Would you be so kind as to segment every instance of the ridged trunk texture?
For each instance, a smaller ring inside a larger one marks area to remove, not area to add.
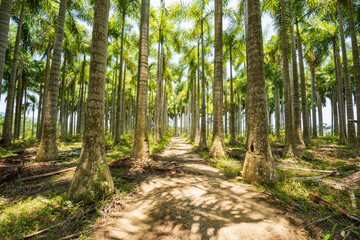
[[[301,37],[299,32],[298,23],[296,22],[297,43],[298,54],[299,62],[300,77],[301,91],[301,104],[302,110],[303,130],[303,139],[305,144],[307,145],[311,143],[310,133],[309,124],[308,110],[307,106],[306,89],[305,74],[304,65],[303,54]]]
[[[292,110],[291,92],[290,85],[289,65],[288,52],[287,28],[286,20],[285,16],[286,12],[284,0],[281,0],[281,21],[282,43],[283,70],[284,82],[284,88],[285,110],[285,147],[283,153],[284,157],[292,156],[295,150],[294,147],[293,127]]]
[[[0,5],[0,91],[2,87],[3,71],[4,69],[6,52],[8,44],[8,38],[9,26],[11,14],[12,6],[12,1],[14,0],[2,0]],[[1,91],[0,92],[0,96],[1,95]]]
[[[281,136],[280,131],[281,127],[280,122],[280,97],[279,88],[280,87],[276,86],[275,91],[275,124],[276,130],[275,128],[276,141],[280,142],[281,140]]]
[[[23,88],[22,73],[23,65],[23,61],[21,58],[20,63],[20,65],[19,72],[17,88],[16,101],[15,114],[14,133],[14,138],[17,139],[20,137],[20,133],[21,117],[22,104],[23,94],[24,89]]]
[[[202,149],[207,149],[207,125],[206,116],[207,118],[206,109],[205,99],[206,95],[206,89],[205,68],[204,70],[205,65],[205,61],[204,56],[205,56],[204,47],[203,25],[203,20],[201,20],[201,122],[200,137],[199,148]]]
[[[236,143],[236,139],[235,134],[236,134],[235,123],[235,112],[234,93],[233,85],[232,66],[232,47],[230,47],[230,142],[231,144],[235,144]]]
[[[355,26],[354,16],[353,9],[353,5],[352,0],[347,0],[348,8],[349,22],[351,37],[352,48],[353,60],[354,73],[355,89],[356,102],[357,110],[357,134],[358,132],[357,139],[357,146],[360,147],[360,94],[360,62],[359,51],[358,47],[357,36],[356,37],[357,32]]]
[[[56,132],[57,112],[58,106],[59,84],[59,78],[61,59],[62,45],[64,33],[65,18],[66,12],[67,0],[60,0],[60,6],[59,13],[55,35],[54,48],[49,81],[49,87],[48,91],[47,96],[46,108],[41,141],[36,157],[37,160],[50,160],[57,159],[58,155],[58,151],[56,143]]]
[[[85,76],[85,63],[86,65],[85,53],[84,56],[81,73],[80,76],[80,84],[79,95],[77,113],[77,122],[76,133],[78,134],[82,133],[81,124],[82,120],[83,102],[83,95]]]
[[[349,120],[353,120],[354,118],[353,102],[352,93],[350,82],[349,70],[348,63],[347,53],[345,39],[344,31],[343,26],[343,20],[341,7],[340,0],[337,0],[337,5],[339,22],[340,32],[341,45],[343,62],[343,75],[345,91],[346,101],[346,107],[347,119]],[[354,122],[352,122],[348,121],[348,140],[349,144],[356,144],[356,138],[355,127]]]
[[[260,0],[249,0],[248,9],[248,33],[246,37],[246,41],[248,66],[248,83],[247,87],[248,95],[248,110],[249,126],[247,138],[247,149],[242,175],[246,182],[257,182],[276,183],[278,176],[271,152],[268,131],[268,120],[265,116],[268,114],[267,105],[267,97],[265,87],[265,76],[264,57],[262,35],[261,19]]]
[[[345,110],[344,106],[343,89],[343,84],[341,74],[341,64],[335,39],[333,40],[333,44],[334,62],[336,75],[337,95],[338,106],[339,120],[339,144],[344,145],[342,144],[346,144],[346,135]]]
[[[162,101],[161,103],[162,95],[162,67],[163,61],[162,54],[161,41],[159,40],[158,46],[158,50],[157,77],[156,91],[155,108],[155,120],[154,135],[154,139],[156,142],[160,142],[162,138],[161,116],[161,111]],[[162,39],[161,38],[161,29],[160,27],[159,34],[159,39]]]
[[[318,112],[319,128],[319,136],[324,136],[323,132],[323,128],[322,111],[322,103],[321,96],[319,92],[320,91],[316,91],[317,101]]]
[[[299,83],[298,72],[296,54],[295,38],[294,33],[294,29],[292,25],[290,28],[291,47],[292,51],[291,57],[292,55],[293,88],[293,104],[294,114],[293,112],[294,118],[293,120],[294,124],[293,128],[294,130],[294,147],[298,153],[305,149],[305,144],[303,140],[301,125],[301,113],[300,104]]]
[[[111,194],[114,190],[114,186],[109,167],[106,161],[105,154],[104,125],[104,100],[107,54],[108,32],[108,21],[110,0],[95,0],[95,8],[92,40],[91,53],[88,100],[86,109],[85,128],[82,149],[78,165],[71,183],[68,193],[70,199],[83,201],[90,200],[91,195],[98,197],[98,194]]]
[[[195,136],[194,143],[197,145],[199,145],[200,141],[200,119],[200,81],[200,54],[199,50],[200,46],[198,41],[198,48],[197,46],[198,52],[198,56],[197,54],[198,59],[197,68],[197,83],[195,91],[196,93],[196,101],[195,99],[196,105],[195,109],[196,111],[196,115],[195,132]]]
[[[60,103],[60,112],[58,126],[58,135],[61,136],[65,136],[66,134],[66,121],[65,119],[67,115],[65,112],[67,110],[66,107],[66,101],[65,97],[66,87],[66,70],[67,56],[67,52],[65,48],[64,56],[63,67],[63,71],[61,84],[60,91],[61,96],[59,97],[61,98]]]
[[[42,134],[42,126],[43,126],[46,109],[46,105],[48,92],[49,85],[50,69],[51,51],[52,47],[51,45],[51,41],[49,41],[47,51],[47,56],[45,69],[44,84],[44,89],[42,102],[41,117],[40,123],[38,137],[36,138],[40,139]]]
[[[136,159],[147,159],[150,157],[148,137],[147,126],[146,122],[147,118],[147,105],[148,83],[148,64],[149,42],[149,14],[150,0],[142,0],[141,9],[140,39],[139,44],[139,62],[137,88],[137,95],[135,129],[131,151],[130,157]]]
[[[214,114],[213,129],[213,137],[212,142],[209,153],[210,157],[221,157],[225,155],[226,151],[224,142],[223,127],[223,54],[222,23],[222,15],[223,17],[222,8],[222,0],[215,0],[215,35],[214,72],[213,95],[213,110]]]
[[[117,103],[116,128],[115,141],[115,143],[119,143],[120,141],[121,136],[122,132],[122,105],[122,98],[124,97],[122,93],[123,83],[122,85],[123,73],[123,63],[124,39],[125,19],[125,13],[123,10],[122,15],[122,23],[121,42],[120,57],[119,76],[118,92]]]
[[[17,61],[19,51],[19,47],[21,38],[22,27],[23,17],[25,9],[25,0],[23,0],[22,3],[19,22],[18,21],[18,26],[15,43],[14,51],[11,68],[9,83],[7,91],[7,99],[5,115],[3,126],[2,140],[4,145],[9,145],[11,144],[12,132],[13,110],[14,106],[14,100],[16,80],[16,72],[18,60]]]
[[[312,136],[315,140],[317,137],[317,133],[316,108],[316,98],[315,81],[315,66],[313,62],[311,66],[310,65],[311,81],[311,92],[312,110]]]

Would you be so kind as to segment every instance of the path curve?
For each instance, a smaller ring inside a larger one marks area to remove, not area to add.
[[[261,195],[254,189],[246,185],[236,184],[229,180],[217,169],[212,167],[183,139],[173,138],[167,148],[158,155],[155,161],[161,161],[163,166],[182,169],[186,174],[163,174],[150,176],[143,182],[132,204],[124,210],[114,213],[107,219],[108,225],[95,232],[90,239],[122,239],[126,240],[145,239],[182,239],[186,240],[225,239],[233,240],[238,239],[285,239],[306,239],[302,230],[289,222],[284,212],[267,203]]]

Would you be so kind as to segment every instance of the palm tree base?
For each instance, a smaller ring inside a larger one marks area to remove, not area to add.
[[[255,182],[265,182],[271,184],[277,182],[278,178],[278,174],[272,158],[270,151],[266,154],[258,154],[254,152],[248,151],[245,157],[244,168],[243,166],[242,176],[246,182],[250,183]]]
[[[58,159],[58,151],[57,147],[56,142],[50,141],[43,139],[45,140],[42,140],[39,148],[36,155],[36,160],[39,161],[48,161]]]
[[[225,145],[223,139],[224,138],[218,137],[214,137],[212,144],[210,148],[209,156],[212,157],[222,157],[226,155]]]

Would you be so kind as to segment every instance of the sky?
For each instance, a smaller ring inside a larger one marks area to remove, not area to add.
[[[269,15],[265,15],[262,17],[262,21],[263,33],[266,32],[265,41],[269,40],[272,35],[275,35],[274,29],[272,25],[273,24],[272,19]],[[326,103],[326,107],[323,107],[323,120],[327,125],[331,125],[331,107],[329,99],[327,99]],[[0,113],[4,113],[5,112],[6,104],[4,101],[6,97],[6,95],[2,95],[0,101]],[[152,0],[150,1],[151,7],[158,8],[160,5],[160,0]],[[229,6],[235,8],[238,3],[238,0],[230,0]],[[165,5],[168,6],[180,0],[163,0],[165,1]],[[225,19],[223,29],[226,29],[227,25],[227,23]],[[192,1],[190,0],[181,0],[185,3],[188,3]],[[178,56],[174,56],[173,62],[177,61]],[[28,112],[28,117],[32,117],[32,112]],[[354,114],[356,117],[356,108],[353,109],[355,110]],[[35,116],[37,116],[37,111],[35,111]],[[235,75],[235,69],[234,71],[233,75],[234,73]]]

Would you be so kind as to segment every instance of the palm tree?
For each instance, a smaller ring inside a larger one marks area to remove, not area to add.
[[[58,150],[56,144],[56,129],[57,115],[59,88],[59,78],[61,58],[62,46],[64,31],[66,10],[67,4],[67,0],[61,0],[60,5],[57,24],[55,36],[53,55],[51,66],[49,82],[49,86],[47,96],[46,110],[44,118],[44,122],[42,132],[42,136],[40,146],[36,156],[36,160],[47,160],[56,159],[58,156]]]
[[[223,54],[222,50],[223,46],[222,41],[222,0],[215,0],[215,45],[214,68],[213,98],[214,121],[213,126],[213,137],[209,155],[212,157],[220,157],[226,154],[224,141],[223,128]]]
[[[94,21],[93,27],[89,83],[89,95],[87,105],[85,123],[85,127],[82,150],[77,168],[69,189],[69,199],[82,200],[90,198],[89,193],[94,194],[102,193],[109,194],[114,191],[114,186],[110,171],[105,158],[104,124],[104,109],[106,65],[108,24],[110,1],[106,0],[95,0]]]
[[[2,83],[4,66],[5,62],[6,51],[8,43],[8,36],[10,19],[11,15],[12,5],[12,0],[2,0],[0,6],[0,94],[1,96]]]
[[[347,119],[349,120],[354,120],[353,105],[352,91],[351,89],[349,73],[348,61],[346,48],[344,31],[343,24],[343,20],[340,0],[337,0],[337,6],[339,22],[340,32],[341,45],[343,61],[343,75],[345,91],[346,101]],[[356,144],[356,138],[355,127],[353,122],[349,121],[348,124],[348,139],[349,143],[354,144]]]
[[[141,9],[140,37],[139,46],[139,59],[137,89],[136,117],[135,129],[131,151],[131,158],[140,159],[148,159],[150,154],[149,150],[149,146],[147,128],[147,103],[148,81],[148,63],[149,41],[149,17],[150,13],[149,10],[150,0],[142,0]]]
[[[249,124],[248,123],[247,148],[242,176],[248,182],[260,182],[273,183],[277,181],[278,176],[271,153],[268,131],[268,121],[266,117],[267,115],[267,103],[265,85],[265,76],[264,57],[262,37],[261,19],[260,0],[249,0],[249,4],[247,4],[248,16],[248,28],[246,36],[246,41],[248,65],[248,82],[247,89],[248,93],[247,106],[249,108],[247,112]]]
[[[289,63],[288,56],[288,48],[287,31],[286,16],[285,1],[281,0],[281,22],[282,40],[283,62],[284,89],[285,107],[285,147],[283,152],[283,156],[289,156],[293,155],[295,149],[293,149],[294,145],[293,131],[292,110],[290,87]]]
[[[25,8],[25,0],[22,1],[22,2],[20,15],[16,37],[14,50],[11,68],[9,83],[7,94],[7,100],[5,116],[3,127],[2,140],[4,145],[10,145],[11,143],[12,121],[13,115],[14,97],[15,93],[16,75],[17,63],[18,63],[17,59],[18,57],[20,44],[22,27],[23,19]]]
[[[357,145],[360,146],[360,106],[360,62],[359,51],[357,41],[356,31],[354,17],[352,0],[347,0],[348,5],[348,9],[349,21],[351,37],[352,49],[353,58],[354,72],[354,77],[356,89],[355,93],[356,97],[357,115],[357,134],[358,132],[357,141]]]

